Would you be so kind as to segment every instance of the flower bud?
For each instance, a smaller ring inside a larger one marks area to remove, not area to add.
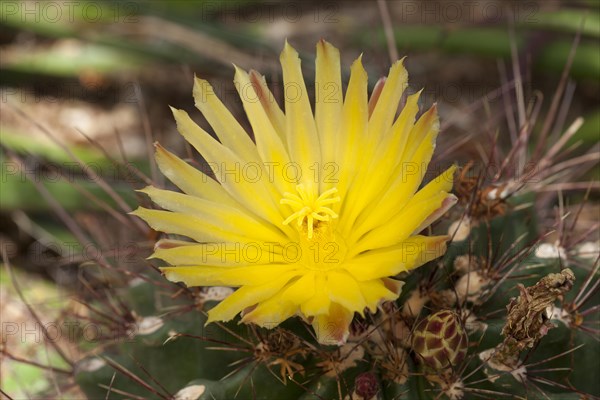
[[[462,362],[466,356],[467,350],[468,338],[457,314],[449,310],[443,310],[428,316],[419,323],[413,335],[412,348],[417,355],[421,363],[435,371],[439,371],[458,364]]]
[[[379,383],[377,379],[376,375],[371,372],[364,372],[356,377],[355,382],[355,393],[362,398],[367,400],[373,398],[378,393],[379,389]]]

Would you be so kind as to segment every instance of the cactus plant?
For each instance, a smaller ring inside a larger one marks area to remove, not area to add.
[[[240,399],[389,399],[550,398],[571,399],[600,397],[597,369],[593,368],[600,356],[598,311],[600,307],[598,254],[594,244],[572,236],[576,221],[566,228],[560,208],[557,222],[561,235],[556,243],[548,241],[549,228],[538,219],[539,184],[561,178],[547,171],[566,140],[543,153],[530,150],[534,146],[529,123],[496,175],[487,178],[489,164],[464,163],[454,179],[456,196],[449,194],[454,167],[447,169],[441,180],[417,190],[425,173],[422,165],[412,179],[404,169],[396,200],[375,202],[377,222],[360,234],[369,236],[369,229],[380,230],[363,248],[343,250],[373,262],[349,264],[347,271],[328,274],[326,285],[293,285],[314,273],[290,274],[256,261],[256,269],[240,270],[226,252],[201,253],[201,245],[171,237],[157,240],[153,257],[185,266],[159,264],[170,283],[153,268],[131,271],[122,278],[126,285],[106,285],[111,302],[91,301],[91,311],[105,316],[107,329],[114,333],[113,321],[120,321],[123,330],[75,364],[75,380],[89,398]],[[269,237],[269,206],[240,204],[241,197],[253,202],[251,187],[240,197],[228,196],[238,188],[222,186],[158,145],[157,160],[165,175],[186,193],[202,198],[205,190],[212,201],[191,203],[186,196],[154,188],[142,190],[161,206],[190,216],[187,221],[171,218],[166,211],[144,210],[136,212],[158,231],[180,233],[203,243],[234,235],[241,243],[248,234]],[[363,184],[353,192],[321,181],[321,191],[297,184],[297,192],[284,192],[281,203],[291,211],[276,234],[297,227],[305,246],[347,243],[328,231],[328,223],[351,213],[363,224],[370,214],[361,214],[360,204],[347,204],[340,210],[338,194],[352,194],[358,203],[367,187],[378,198],[384,198],[380,186],[397,177],[390,173],[383,181],[357,172],[358,165],[341,165],[357,174],[344,185]],[[340,126],[360,136],[363,129],[390,127],[407,80],[400,64],[395,64],[387,80],[379,80],[367,105],[365,80],[350,82],[345,101],[361,102],[367,119],[348,121],[329,120],[319,113],[344,112],[341,104],[316,106],[316,123],[308,116],[309,104],[285,104],[292,116],[312,122],[314,128],[334,131]],[[265,100],[270,94],[261,76],[237,70],[238,83],[248,82],[257,102],[245,104],[247,112],[273,131],[255,133],[259,156],[277,156],[269,145],[287,143],[307,169],[312,164],[311,143],[293,135],[311,135],[292,123],[275,104]],[[408,153],[423,152],[417,160],[428,164],[437,131],[435,109],[424,113],[414,125],[418,96],[407,96],[399,116],[398,131],[383,144],[414,147]],[[221,156],[232,156],[231,148],[255,158],[253,141],[242,136],[221,103],[199,104],[210,123],[228,131],[218,148]],[[390,169],[402,160],[392,147],[377,147],[379,138],[369,137],[362,149],[342,146],[353,154],[377,150]],[[335,79],[336,56],[332,46],[321,41],[317,67],[322,79]],[[174,111],[181,131],[192,143],[209,151],[212,147],[182,111]],[[397,229],[415,246],[385,254],[390,229]],[[260,276],[264,281],[281,283],[267,294],[222,286],[246,287]],[[390,204],[410,207],[410,212],[390,223],[388,209],[376,209]],[[509,172],[505,165],[516,159],[530,161],[541,168]],[[288,74],[298,74],[299,66],[287,47],[282,58]],[[337,161],[353,162],[330,141],[328,149]],[[308,307],[304,305],[321,290],[330,290]],[[294,295],[274,296],[285,285]],[[222,306],[234,295],[239,307]],[[226,209],[231,219],[210,216]],[[286,188],[266,186],[263,195]],[[428,227],[430,236],[410,236]],[[240,223],[246,224],[241,234],[231,234]],[[214,262],[222,267],[189,267]],[[324,57],[334,66],[323,68]],[[353,77],[362,73],[355,63]],[[278,128],[289,135],[279,138]],[[447,167],[457,160],[443,160]],[[217,162],[219,154],[207,154]]]

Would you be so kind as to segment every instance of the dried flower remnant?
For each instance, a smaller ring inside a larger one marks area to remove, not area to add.
[[[533,286],[526,288],[522,285],[519,285],[520,294],[517,299],[512,299],[507,307],[508,311],[507,321],[502,331],[505,340],[497,346],[489,362],[491,366],[497,365],[502,368],[516,369],[519,364],[519,356],[522,351],[528,348],[533,348],[554,325],[549,321],[546,311],[558,298],[570,290],[573,286],[575,276],[571,270],[567,268],[558,273],[550,273]]]

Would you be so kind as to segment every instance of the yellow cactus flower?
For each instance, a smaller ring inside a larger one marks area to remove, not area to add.
[[[208,312],[208,321],[229,321],[241,312],[241,322],[272,328],[290,317],[297,316],[312,324],[318,341],[323,344],[343,344],[347,339],[354,313],[375,312],[380,302],[397,300],[403,283],[393,278],[445,253],[448,236],[424,236],[418,234],[454,204],[456,198],[451,194],[453,166],[419,190],[434,149],[439,124],[435,105],[417,119],[419,93],[408,96],[397,118],[398,105],[407,86],[407,73],[401,60],[393,64],[386,79],[379,81],[369,101],[367,89],[367,75],[359,58],[353,63],[345,97],[342,92],[339,50],[322,40],[317,45],[314,116],[302,74],[298,54],[287,42],[280,57],[283,73],[285,112],[279,107],[262,76],[254,71],[246,72],[236,67],[234,81],[253,131],[254,141],[221,102],[208,82],[195,78],[194,93],[196,104],[216,133],[218,141],[195,123],[185,111],[172,109],[179,132],[207,160],[216,181],[157,144],[156,160],[163,174],[185,193],[181,193],[150,187],[143,190],[162,210],[139,208],[133,213],[143,219],[155,230],[186,237],[193,241],[162,239],[157,243],[153,257],[172,265],[161,269],[169,280],[183,282],[189,286],[224,286],[238,288]]]

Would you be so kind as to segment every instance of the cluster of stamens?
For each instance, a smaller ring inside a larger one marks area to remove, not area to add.
[[[327,205],[339,202],[341,199],[339,196],[331,197],[339,191],[335,188],[329,189],[316,197],[314,191],[306,189],[303,184],[296,185],[297,194],[285,192],[284,197],[280,200],[280,204],[288,204],[293,208],[294,213],[284,220],[282,224],[286,225],[297,219],[297,227],[301,227],[306,219],[307,229],[307,234],[309,239],[313,238],[314,227],[321,221],[329,221],[339,216]]]

